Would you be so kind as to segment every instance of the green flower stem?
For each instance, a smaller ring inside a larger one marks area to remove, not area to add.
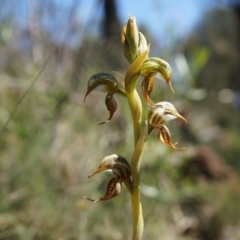
[[[127,94],[128,101],[132,116],[134,135],[134,143],[135,147],[131,161],[131,168],[133,183],[133,192],[131,196],[133,225],[133,231],[132,240],[141,240],[143,232],[144,224],[142,212],[142,208],[140,198],[140,168],[142,156],[148,134],[148,129],[146,124],[145,130],[141,133],[142,108],[142,103],[138,94],[135,89]]]
[[[136,146],[138,140],[141,132],[142,111],[142,105],[141,100],[136,90],[134,88],[134,91],[130,93],[127,93],[127,95],[128,101],[132,116],[133,123],[134,137],[134,145]]]
[[[131,167],[133,182],[133,194],[131,195],[132,199],[132,207],[133,227],[133,233],[132,240],[141,240],[144,227],[144,223],[143,219],[141,202],[140,197],[140,168],[141,164],[142,156],[145,146],[148,134],[148,128],[146,123],[145,129],[142,133],[135,147],[131,162]]]

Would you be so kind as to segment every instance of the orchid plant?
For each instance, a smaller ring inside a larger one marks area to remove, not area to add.
[[[185,118],[181,116],[171,102],[162,102],[154,103],[151,98],[151,93],[153,89],[156,75],[160,75],[169,87],[172,92],[174,92],[171,82],[172,71],[170,65],[162,59],[154,57],[149,57],[150,44],[148,45],[144,35],[138,30],[135,18],[129,15],[129,20],[122,30],[121,37],[123,52],[130,65],[124,76],[118,73],[119,82],[114,75],[107,73],[99,73],[92,76],[88,82],[88,86],[84,101],[90,92],[97,91],[107,92],[105,103],[109,113],[109,118],[105,121],[98,124],[103,124],[109,122],[117,109],[117,103],[114,97],[116,93],[127,99],[128,104],[131,112],[134,136],[134,147],[131,159],[129,159],[117,154],[113,154],[104,158],[97,169],[93,173],[89,175],[89,178],[98,173],[107,172],[111,173],[113,177],[108,183],[105,195],[101,198],[94,200],[87,197],[83,197],[94,202],[98,202],[111,199],[117,196],[122,191],[122,182],[126,186],[131,196],[133,227],[132,240],[141,240],[144,226],[140,196],[140,169],[142,157],[148,135],[155,129],[159,140],[176,150],[181,150],[176,145],[171,142],[171,137],[170,132],[165,124],[169,121],[177,118],[187,122]],[[142,113],[142,102],[136,89],[136,85],[140,76],[143,76],[142,87],[142,94],[149,108],[148,117],[145,121],[145,126],[142,130],[142,124],[143,120]]]

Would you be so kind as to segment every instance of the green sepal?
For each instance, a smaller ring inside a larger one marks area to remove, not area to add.
[[[108,73],[99,73],[94,75],[89,79],[88,84],[88,88],[84,98],[84,102],[90,92],[94,91],[109,92],[115,92],[118,90],[120,90],[118,82],[113,75],[112,75]]]

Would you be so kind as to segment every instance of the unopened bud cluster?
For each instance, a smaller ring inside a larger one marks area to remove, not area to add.
[[[124,26],[122,30],[121,39],[123,48],[123,52],[127,60],[131,63],[139,56],[145,51],[147,50],[147,42],[144,35],[140,32],[138,30],[135,17],[130,16],[127,24],[125,25]]]

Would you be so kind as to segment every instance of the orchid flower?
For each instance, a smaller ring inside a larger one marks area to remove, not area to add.
[[[178,148],[177,149],[176,144],[171,143],[171,137],[169,129],[164,124],[169,121],[177,118],[182,120],[187,123],[186,119],[178,113],[175,107],[171,103],[167,102],[159,102],[155,104],[150,104],[150,109],[148,115],[149,133],[154,129],[156,129],[158,138],[160,140],[174,149],[179,150],[183,150]]]
[[[111,199],[115,197],[121,192],[122,188],[122,183],[124,182],[130,192],[132,192],[132,187],[131,172],[130,167],[127,161],[124,157],[121,156],[116,154],[112,154],[112,155],[105,157],[101,162],[99,166],[96,171],[95,171],[87,177],[89,178],[96,174],[96,173],[107,172],[111,173],[114,177],[110,180],[107,186],[107,189],[105,194],[104,197],[94,200],[90,198],[86,197],[83,197],[91,201],[97,202],[106,200]]]
[[[106,123],[110,121],[114,113],[117,109],[117,103],[113,96],[115,93],[125,96],[125,90],[120,87],[118,82],[114,76],[110,74],[106,73],[99,73],[94,75],[89,79],[87,91],[84,98],[84,102],[90,92],[95,91],[107,92],[108,94],[106,95],[105,104],[107,108],[107,109],[110,113],[110,114],[109,118],[105,121],[98,124],[102,124]]]

